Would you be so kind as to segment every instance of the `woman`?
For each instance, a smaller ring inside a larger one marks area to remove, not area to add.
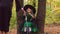
[[[13,0],[0,0],[0,34],[4,34],[2,33],[7,34],[8,34],[9,30],[9,28],[10,22],[9,24],[12,12],[12,8]],[[21,8],[20,4],[20,0],[15,0],[16,4],[16,11],[18,12]]]
[[[12,4],[13,0],[0,0],[0,34],[8,34],[9,28],[9,26],[10,22],[9,24],[10,21],[12,9],[12,6],[13,2]]]

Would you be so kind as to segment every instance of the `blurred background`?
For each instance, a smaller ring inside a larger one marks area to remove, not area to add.
[[[60,31],[60,0],[46,0],[46,11],[45,24],[45,32],[53,34],[57,32],[59,33]],[[16,12],[16,7],[15,0],[14,0],[12,10],[12,16],[10,22],[10,30],[11,34],[16,32],[17,30],[16,31],[17,25]],[[35,7],[36,8],[36,12],[35,16],[36,16],[38,7],[38,0],[24,0],[24,7],[27,3]],[[48,32],[48,30],[49,30],[49,31]],[[53,32],[52,33],[52,31],[53,31]]]

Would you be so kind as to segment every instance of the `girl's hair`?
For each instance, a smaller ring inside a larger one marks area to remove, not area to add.
[[[35,9],[32,5],[25,5],[24,8],[25,12],[29,7],[31,9],[34,14],[35,14],[36,10]]]

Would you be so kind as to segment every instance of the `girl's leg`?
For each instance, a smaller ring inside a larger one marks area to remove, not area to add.
[[[3,34],[3,31],[0,31],[0,34]]]

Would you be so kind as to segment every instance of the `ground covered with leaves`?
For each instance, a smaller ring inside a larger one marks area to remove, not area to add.
[[[46,26],[45,27],[45,34],[60,34],[60,25],[48,25]]]
[[[47,26],[46,25],[44,29],[45,33],[46,34],[60,34],[60,25],[48,25]],[[10,34],[17,34],[17,30],[18,29],[14,28],[10,30],[9,33]]]

